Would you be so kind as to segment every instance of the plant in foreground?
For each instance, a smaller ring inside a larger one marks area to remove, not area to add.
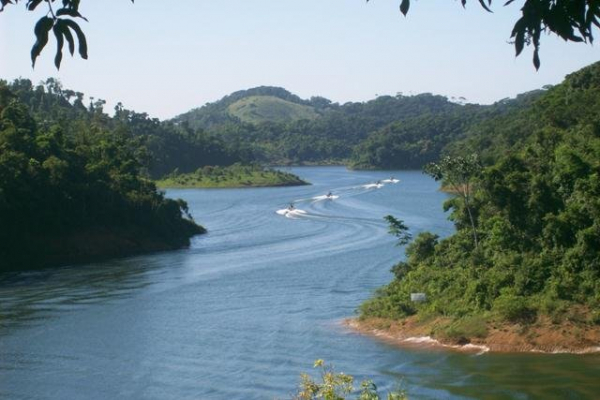
[[[343,373],[336,373],[333,367],[325,364],[324,360],[319,359],[314,362],[314,368],[319,368],[321,377],[320,382],[315,381],[309,374],[301,374],[301,381],[298,393],[294,396],[294,400],[314,400],[318,399],[331,400],[344,400],[352,398],[359,400],[379,400],[384,399],[379,395],[376,384],[371,380],[366,380],[361,382],[359,391],[356,391],[353,386],[354,380],[353,376]],[[387,394],[386,400],[404,400],[408,398],[403,390],[398,390]]]

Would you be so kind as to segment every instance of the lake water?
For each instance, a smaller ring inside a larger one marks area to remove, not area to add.
[[[354,315],[356,307],[378,287],[391,280],[390,267],[402,257],[402,249],[396,247],[382,218],[389,213],[405,221],[414,234],[425,229],[446,236],[454,230],[441,209],[446,195],[437,191],[438,185],[419,172],[393,172],[402,182],[372,189],[362,186],[390,176],[389,172],[351,172],[339,167],[306,167],[291,170],[314,184],[305,187],[226,190],[171,190],[168,196],[185,198],[197,220],[208,228],[210,233],[194,239],[189,249],[79,266],[0,276],[0,399],[288,399],[295,390],[301,372],[311,372],[314,359],[321,358],[359,379],[370,377],[384,390],[392,389],[402,381],[411,399],[445,398],[530,399],[600,398],[600,355],[483,354],[478,355],[398,348],[346,331],[339,322]],[[290,218],[275,213],[292,202],[306,213]],[[331,190],[340,197],[334,200],[310,200]]]

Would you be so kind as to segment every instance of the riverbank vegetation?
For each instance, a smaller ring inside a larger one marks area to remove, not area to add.
[[[297,176],[293,174],[272,168],[268,168],[257,165],[244,165],[237,163],[228,167],[210,166],[206,166],[197,170],[194,173],[182,174],[175,172],[166,176],[162,179],[156,182],[157,186],[164,188],[229,188],[262,187],[293,186],[309,184]]]
[[[0,81],[0,271],[84,261],[144,252],[178,248],[187,245],[191,236],[204,232],[204,228],[196,224],[189,214],[185,201],[168,199],[142,173],[144,168],[134,140],[117,129],[110,129],[102,113],[87,110],[80,105],[55,104],[65,98],[30,88],[8,86]],[[30,102],[24,103],[28,95]]]
[[[324,360],[320,359],[315,361],[314,368],[319,370],[320,379],[315,379],[310,375],[305,373],[301,374],[301,380],[300,387],[297,393],[293,398],[295,400],[315,400],[319,399],[330,400],[344,400],[353,398],[359,400],[379,400],[383,399],[392,400],[404,400],[408,399],[405,391],[400,389],[389,393],[384,397],[380,394],[376,384],[371,380],[363,380],[360,384],[360,389],[357,390],[354,386],[354,376],[341,372],[339,373],[334,370],[333,366],[325,364]]]
[[[529,343],[544,342],[542,331],[553,336],[552,324],[558,331],[568,329],[570,337],[579,332],[580,342],[575,347],[597,346],[590,338],[597,338],[600,331],[600,150],[600,64],[597,63],[569,76],[563,83],[549,90],[529,107],[489,121],[454,146],[454,154],[448,157],[455,159],[466,150],[482,154],[481,170],[469,170],[472,179],[469,196],[454,196],[443,205],[456,225],[456,233],[443,240],[430,233],[421,233],[406,249],[406,259],[393,267],[394,279],[360,307],[360,320],[437,321],[431,333],[439,338],[461,342],[481,339],[494,329],[520,330],[522,338],[533,332]],[[412,302],[410,294],[416,292],[427,294],[427,301],[420,303]],[[442,169],[437,177],[443,179],[447,170]]]

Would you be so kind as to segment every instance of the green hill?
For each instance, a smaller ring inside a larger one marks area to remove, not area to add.
[[[233,93],[217,101],[189,111],[174,118],[173,123],[195,129],[202,129],[235,147],[235,151],[246,156],[242,161],[263,162],[272,164],[341,163],[349,160],[355,146],[365,139],[371,133],[393,123],[425,115],[434,116],[461,111],[464,106],[450,102],[446,97],[425,93],[413,96],[380,96],[370,101],[339,104],[322,97],[301,98],[282,88],[264,86]],[[484,106],[470,105],[470,109],[478,109]]]
[[[449,200],[444,204],[456,226],[456,233],[444,240],[430,233],[420,233],[406,249],[406,260],[393,267],[394,279],[361,307],[361,318],[429,321],[424,328],[438,338],[463,343],[492,335],[487,344],[496,348],[517,343],[522,348],[584,348],[595,344],[600,334],[600,144],[600,63],[596,63],[568,76],[564,82],[546,91],[525,108],[512,111],[473,128],[461,142],[455,142],[449,158],[445,159],[444,176],[449,184],[463,183],[466,176],[472,176],[469,191]],[[421,303],[411,302],[411,293],[425,293],[428,301]],[[507,344],[505,333],[513,331],[518,339]],[[471,151],[480,155],[481,163],[475,163]]]
[[[310,106],[299,104],[273,96],[250,96],[237,101],[227,107],[229,114],[239,118],[242,122],[256,124],[266,122],[272,122],[281,123],[306,119],[311,120],[316,118],[320,115]]]

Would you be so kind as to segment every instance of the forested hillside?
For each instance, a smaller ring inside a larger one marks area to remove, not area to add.
[[[356,169],[421,169],[425,164],[439,159],[442,154],[449,153],[454,146],[461,148],[464,144],[461,140],[476,135],[471,131],[479,131],[479,125],[491,121],[495,121],[502,116],[512,114],[513,112],[526,109],[546,90],[538,90],[518,95],[515,99],[506,99],[487,106],[467,104],[461,107],[447,112],[437,113],[428,113],[408,117],[371,133],[367,138],[354,148],[349,165]]]
[[[177,248],[188,244],[191,236],[205,231],[202,227],[195,224],[188,214],[186,202],[167,199],[142,173],[145,154],[141,154],[135,135],[128,136],[120,125],[101,112],[101,102],[87,109],[82,105],[80,94],[69,92],[60,93],[60,86],[52,80],[46,86],[32,87],[28,81],[17,81],[12,86],[0,81],[0,270],[27,268],[151,251]]]
[[[113,118],[104,109],[105,101],[92,99],[88,105],[83,104],[84,94],[63,88],[59,81],[48,79],[46,83],[35,86],[28,80],[17,80],[9,84],[9,88],[21,102],[27,106],[34,118],[44,125],[58,124],[67,136],[79,135],[92,125],[97,130],[112,132],[127,139],[129,147],[142,167],[142,172],[153,178],[158,178],[177,169],[182,172],[190,172],[207,165],[229,165],[241,160],[241,156],[236,151],[233,146],[228,146],[220,139],[200,130],[194,130],[186,126],[179,126],[150,117],[145,113],[139,113],[126,109],[119,103],[115,108]]]
[[[321,97],[313,97],[308,100],[303,100],[281,88],[260,87],[244,91],[237,92],[220,100],[176,117],[173,122],[196,128],[206,129],[213,135],[230,143],[236,143],[246,156],[258,161],[274,164],[331,163],[345,163],[352,155],[355,147],[371,133],[391,123],[426,115],[434,117],[462,110],[463,106],[450,102],[446,97],[427,94],[412,96],[382,96],[367,102],[338,104]]]
[[[272,164],[344,164],[356,169],[401,169],[420,168],[428,162],[437,159],[449,143],[465,136],[466,132],[480,122],[526,106],[544,91],[542,90],[522,94],[515,99],[506,99],[489,106],[469,104],[463,105],[451,102],[445,97],[425,93],[414,96],[380,96],[372,101],[338,104],[319,96],[304,100],[281,88],[269,87],[261,87],[237,92],[218,101],[190,111],[175,118],[174,123],[204,130],[230,144],[236,143],[236,150],[243,154],[243,161],[255,161]]]
[[[600,322],[600,139],[600,62],[568,76],[563,83],[550,89],[525,109],[513,111],[480,124],[461,141],[453,144],[448,158],[427,169],[463,194],[450,199],[444,207],[450,209],[458,232],[443,241],[429,233],[421,233],[407,248],[407,260],[392,268],[396,278],[361,307],[362,318],[379,317],[400,319],[417,314],[422,321],[434,317],[450,318],[450,322],[436,326],[438,337],[448,336],[461,340],[483,335],[497,323],[525,324],[535,329],[546,324],[562,324],[580,332],[579,339],[585,343],[586,333]],[[429,301],[422,303],[410,302],[410,293],[425,292]],[[482,155],[480,163],[470,155],[472,151]]]
[[[414,96],[381,96],[368,102],[337,104],[319,96],[305,101],[281,88],[264,87],[238,92],[169,121],[162,121],[117,105],[112,116],[106,113],[104,100],[92,99],[85,105],[83,93],[66,89],[56,80],[51,79],[35,87],[28,79],[1,83],[3,94],[2,205],[5,218],[5,243],[12,243],[5,251],[6,259],[28,252],[21,246],[27,237],[45,237],[56,231],[58,237],[83,229],[103,225],[139,227],[148,212],[149,221],[164,219],[170,222],[143,228],[157,232],[173,223],[173,231],[183,229],[176,243],[185,243],[191,232],[198,232],[180,215],[186,208],[163,198],[148,179],[168,178],[170,182],[191,182],[195,185],[221,186],[229,182],[237,186],[251,185],[255,176],[258,184],[304,182],[258,167],[229,167],[237,163],[254,164],[348,163],[355,168],[419,168],[443,154],[456,154],[468,149],[479,152],[484,161],[491,162],[515,146],[521,148],[532,130],[542,122],[549,120],[571,127],[572,119],[584,113],[582,109],[544,111],[551,107],[547,104],[559,89],[537,91],[488,106],[455,104],[444,97],[425,94]],[[206,174],[210,171],[227,171],[225,175]],[[59,240],[52,251],[61,253]],[[224,181],[221,175],[235,178]]]

